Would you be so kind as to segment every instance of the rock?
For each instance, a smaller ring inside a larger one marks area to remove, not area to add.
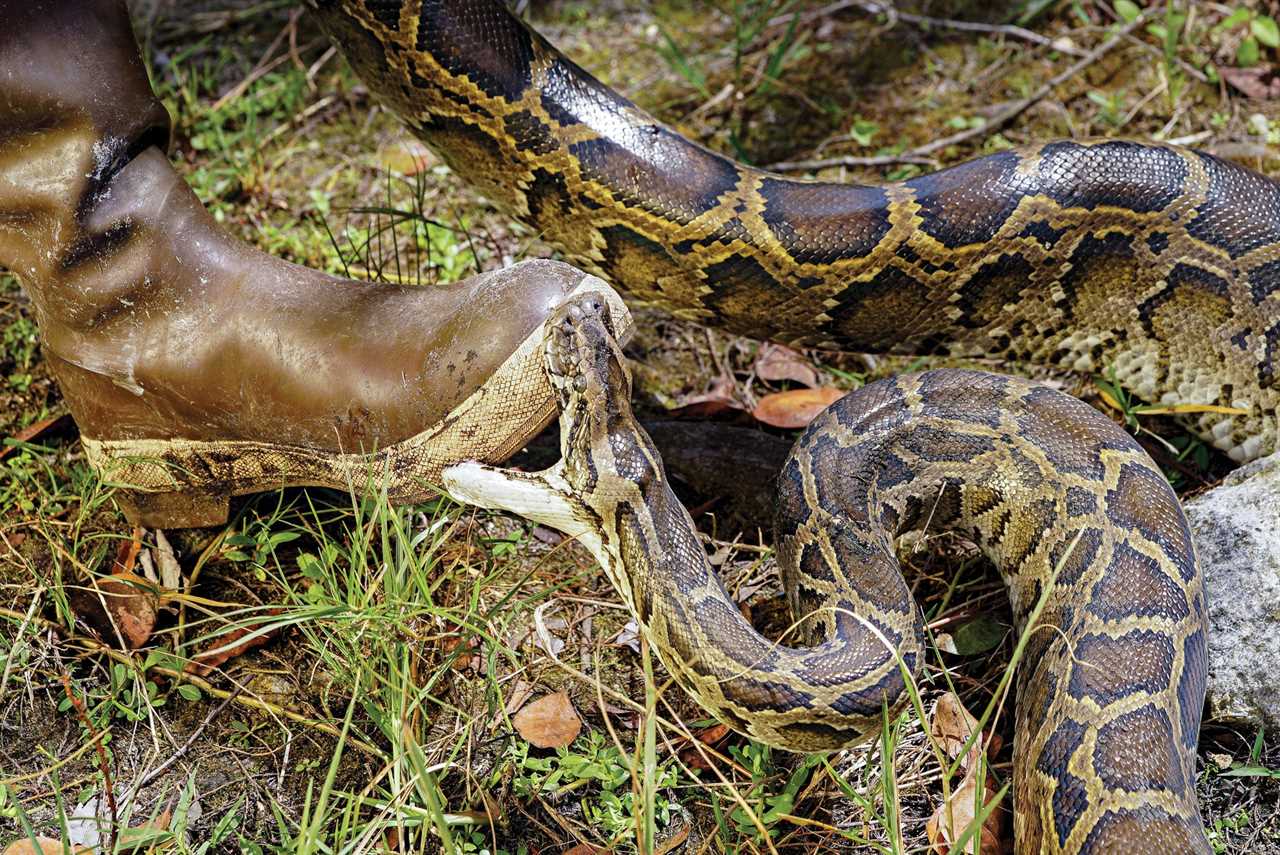
[[[1208,696],[1211,718],[1236,724],[1263,725],[1271,732],[1280,727],[1280,683],[1275,676],[1280,666],[1280,452],[1249,464],[1230,474],[1219,486],[1184,504],[1205,576],[1210,627]]]

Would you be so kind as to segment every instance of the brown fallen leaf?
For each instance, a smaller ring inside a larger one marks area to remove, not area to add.
[[[687,841],[689,834],[689,828],[688,824],[683,824],[665,840],[661,841],[655,850],[655,855],[667,855],[683,845]]]
[[[961,759],[960,766],[964,774],[959,786],[952,791],[948,800],[938,807],[928,822],[926,830],[934,852],[945,855],[975,819],[982,807],[978,802],[979,790],[982,795],[982,804],[987,804],[996,792],[985,774],[985,767],[982,762],[983,742],[979,735]],[[930,730],[949,758],[954,759],[960,755],[971,736],[978,732],[978,722],[954,693],[948,692],[940,696],[934,705],[930,719]],[[995,809],[987,818],[980,833],[970,837],[963,851],[977,855],[996,855],[1002,851],[1000,836],[1001,812]]]
[[[598,847],[585,843],[579,843],[570,849],[565,851],[564,855],[608,855],[609,850]]]
[[[65,413],[36,421],[12,435],[10,439],[16,442],[30,442],[56,426],[72,423],[70,415]],[[0,459],[4,458],[17,449],[17,445],[5,444],[0,446]]]
[[[743,412],[743,407],[736,397],[736,385],[731,377],[719,376],[713,379],[706,393],[682,397],[679,406],[667,411],[671,417],[705,419]]]
[[[206,676],[218,667],[252,649],[266,644],[278,634],[280,627],[273,627],[265,632],[254,636],[269,621],[265,619],[254,624],[238,627],[226,634],[215,639],[211,648],[194,656],[184,669],[185,673],[191,673],[201,677]],[[282,613],[280,609],[269,609],[264,614],[270,618]]]
[[[696,734],[697,741],[705,745],[715,745],[728,735],[729,729],[726,725],[717,724],[702,730]],[[679,755],[682,761],[691,768],[705,770],[710,769],[710,765],[696,746],[690,745],[680,751]]]
[[[130,573],[119,573],[109,577],[90,579],[85,587],[67,589],[68,602],[79,620],[94,631],[98,637],[110,643],[120,640],[127,649],[137,649],[146,644],[154,628],[160,603],[154,589],[145,580]]]
[[[1250,99],[1265,100],[1280,98],[1280,75],[1268,64],[1260,64],[1246,68],[1223,66],[1217,69],[1223,80]]]
[[[952,849],[953,844],[961,838],[979,814],[978,793],[979,766],[975,766],[966,773],[959,787],[952,791],[950,799],[938,807],[927,823],[926,830],[933,852],[939,855],[947,855]],[[1000,810],[993,810],[988,816],[979,833],[971,834],[962,851],[971,855],[1000,855],[1003,849],[999,834],[1000,828]],[[987,804],[994,795],[994,790],[988,782],[982,789],[982,805]]]
[[[830,405],[846,395],[843,391],[830,387],[821,387],[812,389],[800,389],[769,394],[763,397],[752,413],[755,419],[765,424],[780,428],[789,429],[803,428]]]
[[[799,353],[792,349],[784,346],[766,342],[760,348],[754,364],[754,372],[760,379],[771,382],[790,380],[811,388],[819,385],[819,376],[812,364]]]
[[[173,549],[163,531],[155,529],[154,533],[156,545],[151,551],[154,556],[160,580],[161,585],[169,590],[178,591],[183,589],[183,576],[181,566],[177,559]]]
[[[555,748],[569,745],[581,731],[582,723],[567,694],[562,691],[545,696],[524,706],[511,720],[521,736],[537,748]]]
[[[473,653],[479,649],[479,640],[475,638],[464,639],[455,636],[441,639],[441,651],[446,657],[452,654],[454,658],[450,667],[456,671],[464,671],[470,667],[473,660]]]
[[[122,539],[118,544],[115,558],[111,571],[112,575],[131,574],[134,570],[138,556],[142,547],[141,542],[143,531],[140,527],[134,527],[131,538],[126,540]]]
[[[64,855],[64,845],[62,841],[43,837],[37,837],[34,844],[29,838],[16,841],[8,846],[4,851],[2,855]],[[71,849],[72,855],[80,855],[93,852],[93,848],[88,846],[79,846]]]
[[[932,734],[942,747],[949,758],[955,759],[971,736],[977,729],[977,721],[967,710],[954,693],[946,692],[936,700],[933,709],[930,724]],[[961,769],[968,770],[974,764],[981,749],[981,741],[975,739],[961,765]]]

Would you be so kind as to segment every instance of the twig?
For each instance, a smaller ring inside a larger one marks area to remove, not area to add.
[[[980,126],[968,129],[915,148],[905,154],[912,156],[924,156],[980,135],[992,132],[1003,126],[1049,94],[1057,87],[1097,62],[1122,42],[1134,30],[1146,22],[1150,15],[1150,10],[1146,10],[1095,49],[1061,73],[1049,80],[1027,98],[1014,102]]]
[[[94,741],[98,757],[100,770],[103,776],[105,795],[111,817],[107,851],[115,853],[118,833],[118,809],[114,792],[114,786],[106,753],[98,732],[88,715],[83,700],[76,695],[71,685],[69,672],[63,670],[61,680],[67,698]]]
[[[870,0],[856,0],[849,5],[856,5],[873,14],[890,14],[902,21],[927,27],[936,27],[964,31],[1003,35],[1051,48],[1061,53],[1078,56],[1085,55],[1082,51],[1056,42],[1052,39],[1035,32],[1016,25],[983,23],[925,16],[899,11],[890,6]]]
[[[870,0],[839,0],[820,9],[804,14],[802,20],[807,22],[848,8],[857,7],[870,14],[885,14],[895,21],[901,21],[925,27],[934,27],[964,31],[1004,35],[1054,49],[1061,53],[1078,56],[1085,55],[1080,50],[1057,42],[1036,32],[1015,25],[999,24],[989,24],[919,15],[901,11],[891,5]],[[771,26],[789,22],[791,16],[783,15],[770,21]]]
[[[229,694],[217,707],[210,711],[185,741],[168,760],[146,775],[134,790],[139,792],[161,775],[186,753],[212,721],[226,709],[244,691],[244,687],[237,685],[234,691]]]
[[[980,125],[911,149],[901,154],[866,157],[849,156],[773,163],[770,168],[779,171],[813,170],[837,166],[865,167],[910,163],[935,165],[936,161],[929,156],[947,147],[999,129],[1048,95],[1057,87],[1098,61],[1128,37],[1132,31],[1145,22],[1151,13],[1147,10],[1073,65],[1048,81],[1028,97],[1011,103]],[[858,0],[848,5],[879,5],[866,0]]]

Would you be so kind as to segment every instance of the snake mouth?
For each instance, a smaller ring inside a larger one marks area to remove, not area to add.
[[[566,405],[570,394],[584,392],[590,386],[624,389],[628,395],[630,384],[619,342],[619,333],[630,333],[629,324],[621,325],[614,321],[614,310],[599,293],[586,292],[568,299],[547,322],[544,349],[544,360],[548,378],[560,401],[562,408]]]

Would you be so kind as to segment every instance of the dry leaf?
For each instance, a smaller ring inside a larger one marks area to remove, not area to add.
[[[690,745],[679,752],[681,760],[691,768],[705,770],[710,768],[710,764],[696,746]],[[701,731],[696,735],[699,742],[706,745],[714,745],[726,737],[730,730],[725,724],[716,724]]]
[[[754,365],[754,372],[760,379],[771,382],[790,380],[811,388],[818,386],[820,381],[816,370],[810,362],[797,352],[784,346],[771,343],[766,343],[761,346]]]
[[[62,841],[38,836],[34,845],[29,838],[16,841],[5,849],[3,855],[63,855],[64,845]],[[93,852],[93,847],[81,846],[71,849],[73,855],[79,855]]]
[[[983,748],[981,737],[975,739],[960,763],[964,777],[947,802],[939,806],[929,821],[926,829],[934,852],[946,854],[974,820],[980,809],[978,802],[979,778],[986,779],[981,761]],[[933,707],[930,724],[931,733],[952,760],[959,756],[970,737],[978,731],[978,723],[954,693],[948,692],[939,697]],[[995,855],[1001,851],[999,811],[993,811],[988,817],[980,834],[971,837],[965,847],[965,852],[981,855]],[[982,788],[982,803],[988,802],[995,793],[989,781],[984,780]]]
[[[819,387],[821,388],[792,390],[770,394],[763,397],[751,414],[759,421],[778,428],[794,429],[805,427],[818,415],[834,402],[844,397],[845,393],[832,387]]]
[[[967,710],[954,693],[946,692],[940,696],[934,704],[930,725],[932,734],[943,748],[949,758],[955,759],[971,736],[977,729],[977,721]],[[967,755],[961,764],[961,768],[967,771],[974,765],[981,750],[981,740],[974,740]]]
[[[183,587],[183,580],[181,567],[170,544],[162,530],[154,531],[156,543],[155,548],[151,550],[156,563],[161,585],[172,591],[180,591]]]
[[[155,625],[159,601],[144,578],[122,573],[103,579],[91,579],[87,587],[67,590],[68,600],[78,619],[93,630],[102,639],[113,643],[119,637],[127,649],[136,649],[146,644]]]
[[[134,527],[131,538],[127,540],[121,540],[118,545],[116,554],[112,569],[112,575],[131,574],[134,569],[137,559],[142,547],[141,539],[143,534],[143,529],[139,527]]]
[[[949,801],[939,806],[928,822],[926,830],[933,851],[939,855],[947,855],[951,850],[953,843],[958,840],[975,820],[980,808],[978,804],[978,767],[974,766],[966,773],[959,787],[954,790]],[[964,847],[964,852],[973,855],[999,855],[1002,850],[999,834],[1000,814],[997,809],[989,814],[980,832],[970,836]],[[983,788],[983,804],[988,803],[995,793],[989,784]]]
[[[280,627],[274,627],[259,635],[254,636],[267,621],[267,619],[253,625],[238,627],[226,634],[215,639],[211,648],[194,656],[184,669],[185,673],[193,673],[201,677],[206,676],[226,662],[241,655],[251,649],[267,644],[279,631]],[[269,609],[266,614],[273,617],[281,613],[281,609]],[[239,639],[247,639],[242,642],[236,643]]]
[[[636,621],[633,619],[628,621],[620,631],[614,637],[611,642],[614,646],[627,647],[637,654],[641,653],[640,646],[639,628]]]
[[[581,843],[564,852],[564,855],[608,855],[609,850],[604,849],[585,843]]]
[[[517,679],[514,686],[509,692],[505,710],[509,715],[514,713],[522,706],[532,693],[533,689],[532,685],[522,680]]]
[[[567,694],[562,691],[543,697],[523,707],[513,718],[513,723],[520,735],[536,747],[543,748],[555,748],[569,745],[581,731],[582,723]]]
[[[682,397],[680,405],[667,412],[673,417],[706,419],[730,412],[739,413],[744,409],[735,396],[736,385],[731,377],[719,376],[712,380],[707,393]]]
[[[452,670],[463,671],[471,666],[473,659],[472,653],[479,649],[479,640],[475,638],[469,638],[465,640],[456,636],[443,638],[441,645],[442,653],[447,656],[457,651],[451,665]]]
[[[1249,98],[1263,100],[1280,98],[1280,77],[1267,63],[1245,68],[1224,66],[1217,69],[1223,80]]]
[[[665,840],[661,841],[655,850],[655,855],[665,855],[675,850],[687,841],[689,834],[689,825],[683,824]]]

